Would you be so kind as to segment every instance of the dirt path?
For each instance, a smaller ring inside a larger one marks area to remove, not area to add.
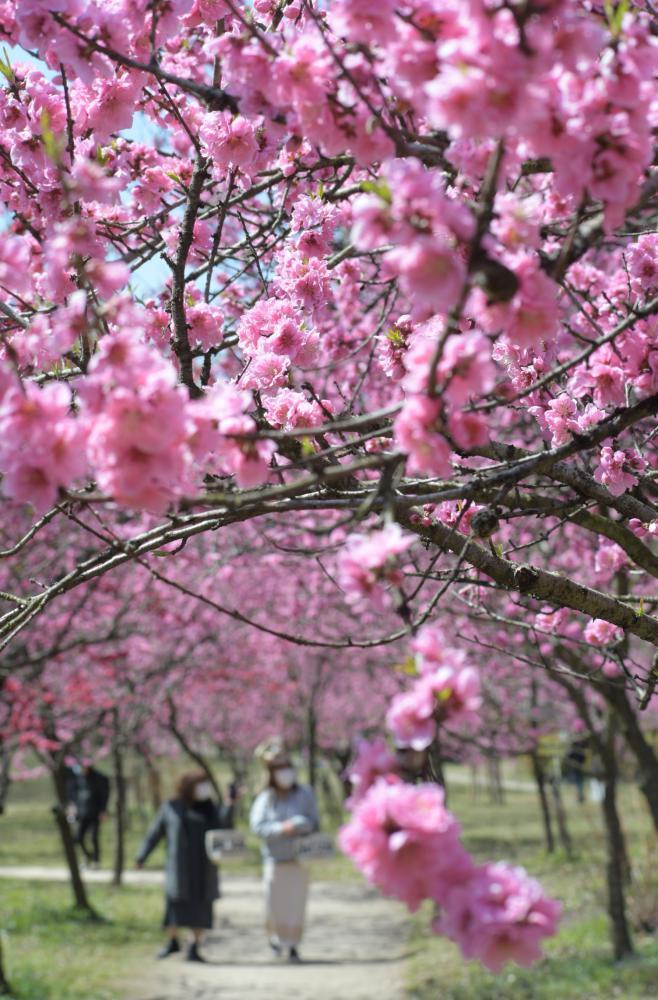
[[[312,886],[308,913],[307,932],[302,947],[303,965],[295,966],[275,958],[267,947],[262,926],[262,898],[259,880],[251,878],[225,879],[222,899],[216,909],[216,928],[208,937],[203,954],[215,964],[199,967],[183,962],[176,956],[154,967],[147,988],[127,995],[126,1000],[311,1000],[401,1000],[406,931],[403,911],[357,884],[317,883]]]
[[[386,900],[359,883],[312,883],[307,918],[307,931],[301,950],[304,961],[299,967],[273,957],[268,948],[262,926],[262,899],[260,882],[257,878],[224,876],[222,885],[223,897],[216,906],[214,931],[209,932],[203,951],[210,963],[198,966],[182,961],[178,955],[160,963],[146,955],[141,981],[126,986],[124,1000],[402,1000],[407,931],[405,908]],[[0,868],[0,877],[66,878],[65,869],[25,868]],[[128,884],[162,884],[162,875],[154,872],[128,872]],[[109,880],[109,872],[85,872],[86,880],[97,882]]]

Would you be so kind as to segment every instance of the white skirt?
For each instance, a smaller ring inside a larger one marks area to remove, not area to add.
[[[298,945],[302,937],[309,881],[309,870],[297,861],[276,862],[268,858],[264,864],[263,874],[265,895],[266,929],[270,938],[276,938],[283,947],[293,947]]]

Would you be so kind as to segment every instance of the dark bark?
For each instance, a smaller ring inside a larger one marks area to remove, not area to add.
[[[568,828],[566,814],[561,794],[559,779],[554,775],[550,781],[558,832],[561,844],[568,858],[571,859],[573,855],[573,850],[571,837]]]
[[[488,790],[490,801],[495,804],[504,804],[505,800],[504,788],[501,780],[499,759],[492,755],[487,757]]]
[[[531,754],[531,758],[533,773],[537,789],[542,819],[547,852],[554,853],[555,845],[548,798],[546,792],[546,779],[543,766],[540,756],[535,749]]]
[[[347,769],[352,757],[352,751],[350,747],[338,748],[334,749],[333,753],[339,768],[338,772],[338,776],[341,782],[344,798],[348,798],[351,793],[352,789],[351,783],[346,774]]]
[[[605,831],[606,853],[607,908],[610,920],[610,932],[614,956],[617,961],[632,954],[634,950],[627,917],[624,886],[628,858],[623,831],[619,817],[616,800],[617,774],[614,739],[614,722],[616,717],[610,709],[605,732],[601,732],[593,720],[588,702],[582,689],[562,673],[553,673],[553,678],[569,695],[586,726],[594,748],[599,755],[603,769],[604,791],[602,810]]]
[[[564,576],[529,565],[522,565],[500,557],[476,541],[466,541],[458,531],[439,522],[428,525],[416,522],[406,511],[397,511],[397,520],[404,527],[441,548],[447,549],[494,580],[503,589],[534,597],[554,605],[580,611],[594,618],[602,618],[651,643],[658,647],[658,618],[647,614],[639,616],[631,605],[612,596],[584,586]],[[543,460],[551,464],[547,457],[537,456],[537,472]],[[651,398],[651,406],[658,406],[658,396]],[[530,470],[526,467],[524,475]]]
[[[448,791],[445,776],[440,739],[438,733],[428,749],[425,773],[424,777],[428,780],[434,782],[442,787],[444,791],[444,799],[447,806],[448,799]]]
[[[0,816],[4,811],[11,782],[10,773],[10,756],[9,752],[4,745],[0,737]]]
[[[656,831],[658,831],[658,757],[642,731],[636,714],[628,698],[627,692],[621,687],[604,685],[601,690],[609,704],[613,707],[627,743],[637,761],[639,770],[638,777],[639,788],[644,796]]]
[[[655,828],[658,833],[658,756],[644,735],[637,715],[629,699],[628,693],[622,685],[612,684],[601,685],[600,692],[614,712],[622,734],[638,765],[638,785],[645,798]],[[583,678],[587,679],[588,672],[575,652],[567,647],[559,646],[559,652],[562,659]]]
[[[157,813],[163,801],[162,786],[162,781],[160,772],[153,762],[149,753],[141,746],[138,751],[144,763],[148,787],[151,803],[152,812]]]
[[[117,733],[113,749],[113,764],[115,792],[115,849],[112,884],[116,886],[121,885],[125,862],[126,801],[126,782],[124,769],[123,750]]]
[[[219,804],[223,804],[223,794],[210,765],[204,755],[199,751],[195,750],[178,727],[177,722],[177,715],[174,703],[172,699],[168,696],[167,701],[170,715],[169,722],[169,729],[181,748],[199,767],[205,774],[212,786],[217,800]]]
[[[634,950],[626,913],[624,884],[626,875],[627,856],[624,836],[616,804],[617,770],[614,749],[614,738],[611,728],[606,738],[601,740],[600,753],[603,765],[605,790],[602,805],[606,836],[606,868],[608,892],[608,908],[614,957],[617,961],[632,954]]]
[[[11,996],[12,991],[4,970],[3,951],[3,944],[2,937],[0,934],[0,995],[7,996]]]
[[[81,876],[72,831],[66,816],[67,797],[66,790],[66,778],[63,763],[57,762],[51,771],[56,798],[56,806],[52,809],[60,837],[67,866],[69,870],[71,887],[76,907],[87,912],[90,916],[95,917],[95,912],[88,899],[86,889]]]
[[[308,780],[311,787],[315,790],[317,783],[317,722],[315,710],[313,703],[311,702],[308,707],[307,720],[308,771]]]

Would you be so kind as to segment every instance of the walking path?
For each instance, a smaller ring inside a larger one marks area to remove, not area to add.
[[[254,877],[223,876],[222,897],[215,910],[215,929],[209,933],[203,949],[208,965],[185,963],[178,955],[157,963],[149,955],[142,980],[127,987],[122,1000],[403,1000],[403,985],[408,931],[404,907],[384,899],[361,883],[312,883],[307,918],[307,930],[301,951],[304,961],[299,966],[274,958],[267,947],[262,924],[263,907],[260,880]],[[0,877],[67,880],[65,868],[21,867],[0,867]],[[162,885],[163,873],[130,871],[124,875],[128,885]],[[110,881],[108,871],[85,871],[84,880],[91,882]]]

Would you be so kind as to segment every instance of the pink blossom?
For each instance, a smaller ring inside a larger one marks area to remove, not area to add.
[[[338,579],[349,603],[359,603],[365,599],[372,601],[375,607],[382,609],[391,604],[391,597],[387,588],[391,586],[399,586],[402,581],[398,557],[410,547],[414,540],[413,536],[404,533],[398,524],[392,523],[380,530],[374,531],[367,535],[355,534],[350,537],[339,558],[338,567]]]
[[[450,885],[468,877],[472,866],[469,856],[458,840],[459,825],[445,807],[443,790],[435,784],[410,785],[380,778],[370,788],[364,797],[358,802],[348,823],[340,829],[339,846],[351,858],[362,873],[382,891],[404,902],[410,909],[415,910],[425,898],[442,898]]]
[[[637,484],[637,477],[634,473],[632,454],[620,449],[615,450],[607,445],[601,448],[600,462],[594,473],[594,478],[608,489],[613,496],[619,496],[623,493]]]
[[[446,641],[443,630],[438,624],[429,624],[421,627],[413,638],[411,646],[416,656],[416,665],[421,673],[434,671],[438,666],[444,663],[447,655],[449,655],[449,647]]]
[[[320,426],[327,421],[327,416],[320,404],[307,400],[301,392],[285,388],[279,390],[276,394],[268,398],[265,403],[265,409],[269,421],[273,426],[289,430],[300,427],[315,427]],[[327,413],[331,413],[331,402],[324,399],[323,404]]]
[[[563,394],[549,402],[548,407],[544,414],[545,423],[552,435],[551,445],[556,448],[570,440],[572,422],[577,413],[577,407],[575,402],[569,395]]]
[[[422,750],[430,745],[436,734],[436,722],[434,716],[436,705],[434,693],[431,685],[424,678],[424,682],[416,682],[412,689],[394,696],[386,716],[386,724],[398,746],[410,747],[415,750]]]
[[[290,362],[286,356],[268,351],[258,351],[251,359],[241,380],[242,385],[246,388],[261,389],[269,389],[285,385]]]
[[[626,258],[631,279],[631,286],[634,292],[643,299],[648,299],[656,294],[658,290],[658,240],[655,233],[641,235],[626,251]]]
[[[605,541],[600,544],[596,552],[594,564],[594,569],[599,578],[605,582],[609,582],[620,569],[628,565],[629,559],[627,554],[619,545]]]
[[[380,736],[371,741],[365,740],[358,740],[356,757],[348,767],[346,773],[352,787],[351,795],[346,801],[346,805],[351,811],[361,801],[374,782],[381,777],[394,774],[397,767],[397,760],[384,738]]]
[[[111,177],[100,164],[88,159],[80,158],[74,162],[71,174],[73,180],[75,195],[85,201],[96,201],[106,205],[115,204],[119,199],[119,192],[123,186],[123,181],[118,177]]]
[[[211,156],[216,169],[223,170],[229,167],[248,168],[253,164],[259,149],[256,134],[256,124],[241,115],[234,117],[228,110],[206,113],[199,130],[202,139]]]
[[[530,965],[541,957],[541,943],[543,938],[555,935],[561,911],[560,904],[545,895],[539,883],[528,876],[524,869],[513,867],[503,863],[490,863],[475,868],[468,880],[456,885],[439,899],[444,910],[434,925],[435,930],[456,942],[465,957],[477,959],[493,972],[499,972],[509,960],[524,965]]]
[[[261,484],[267,479],[269,463],[274,450],[273,442],[266,440],[259,440],[252,437],[256,429],[255,421],[245,413],[251,402],[251,394],[232,384],[218,383],[202,399],[190,404],[190,414],[194,424],[194,432],[190,439],[190,446],[197,460],[216,473],[221,472],[235,475],[237,484],[242,487],[248,488]]]
[[[384,372],[388,377],[399,381],[404,375],[405,371],[404,360],[412,328],[411,317],[405,314],[399,317],[384,336],[378,338],[379,349],[378,354],[378,360]]]
[[[409,691],[395,696],[387,714],[387,724],[398,745],[421,749],[430,745],[436,733],[436,724],[455,723],[475,720],[481,703],[479,674],[472,667],[464,666],[460,661],[461,657],[457,653],[452,664],[448,655],[446,664],[431,672],[426,668]]]
[[[476,300],[478,318],[485,330],[492,332],[502,331],[512,344],[522,348],[539,346],[543,341],[549,344],[554,337],[559,323],[558,288],[542,270],[536,255],[524,254],[511,264],[519,284],[519,288],[510,301],[482,307],[480,300]]]
[[[407,398],[400,413],[396,418],[394,426],[396,444],[409,455],[407,466],[410,472],[418,472],[447,479],[452,473],[451,455],[452,451],[446,439],[439,431],[440,402],[436,399],[431,399],[427,396],[415,395]]]
[[[6,495],[20,502],[31,502],[38,512],[43,512],[55,502],[59,489],[72,486],[74,482],[85,471],[84,437],[80,423],[71,412],[71,394],[67,386],[57,383],[47,384],[41,389],[33,383],[25,383],[23,391],[17,388],[8,388],[0,405],[0,466],[3,476],[3,489]]]
[[[587,642],[597,646],[605,646],[616,643],[622,639],[624,634],[624,630],[605,620],[599,619],[593,619],[586,627],[584,631],[584,636]]]
[[[429,237],[417,236],[414,242],[396,248],[386,253],[386,266],[389,273],[399,277],[401,285],[412,301],[412,317],[422,318],[434,312],[446,313],[456,304],[465,281],[466,272],[465,263],[456,251],[456,242],[447,234]]]

